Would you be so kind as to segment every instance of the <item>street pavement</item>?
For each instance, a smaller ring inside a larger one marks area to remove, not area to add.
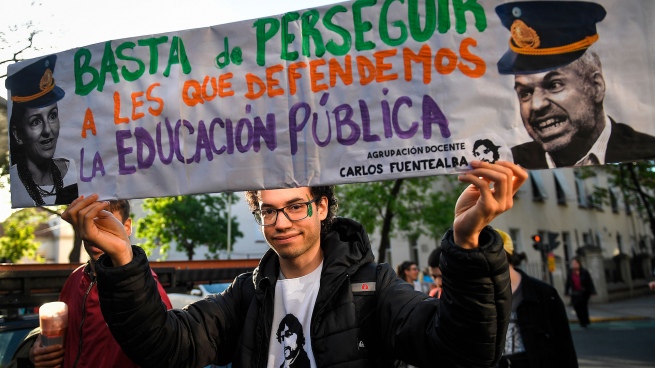
[[[651,293],[641,296],[604,303],[595,303],[593,297],[589,305],[589,310],[591,323],[618,321],[642,320],[655,319],[655,291]],[[567,305],[567,311],[570,323],[578,323],[577,317],[567,298],[564,300]]]

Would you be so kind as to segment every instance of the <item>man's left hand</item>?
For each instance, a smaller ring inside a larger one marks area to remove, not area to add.
[[[519,166],[512,163],[501,161],[494,164],[478,161],[471,161],[473,169],[457,178],[462,182],[471,184],[463,192],[456,203],[455,218],[453,225],[455,243],[461,247],[469,249],[477,247],[480,233],[484,227],[490,224],[493,219],[513,206],[513,196],[528,177],[527,172]]]

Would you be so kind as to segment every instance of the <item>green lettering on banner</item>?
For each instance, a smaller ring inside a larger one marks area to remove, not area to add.
[[[118,67],[115,60],[113,51],[111,45],[111,41],[105,42],[105,45],[99,75],[97,90],[101,93],[103,91],[107,73],[111,73],[112,79],[115,84],[119,82],[120,80],[118,73]]]
[[[435,2],[431,0],[424,1],[425,5],[425,14],[421,14],[419,10],[418,0],[409,0],[408,7],[410,30],[413,39],[418,42],[424,42],[430,39],[434,34],[436,27],[437,18]],[[421,19],[425,19],[425,28],[421,30]]]
[[[282,18],[282,30],[281,34],[282,38],[281,51],[281,60],[294,61],[298,59],[299,55],[297,51],[293,51],[289,52],[288,47],[295,39],[295,35],[293,33],[289,33],[289,23],[293,22],[299,19],[300,17],[299,13],[295,12],[291,12],[283,15]]]
[[[407,39],[407,28],[404,22],[397,20],[393,21],[392,25],[400,30],[400,36],[395,39],[391,38],[389,34],[388,21],[388,17],[389,7],[394,1],[398,1],[403,5],[405,0],[386,0],[382,6],[380,14],[379,26],[380,28],[380,36],[384,43],[390,46],[397,46],[403,44]]]
[[[372,30],[372,23],[368,21],[363,21],[362,16],[362,8],[374,6],[376,4],[376,0],[358,0],[353,3],[352,9],[353,13],[353,19],[355,35],[355,50],[360,51],[371,50],[375,48],[375,43],[371,41],[365,41],[364,37],[364,33],[368,32]]]
[[[463,35],[466,31],[467,25],[465,12],[470,11],[474,16],[476,29],[481,32],[487,28],[487,21],[484,9],[481,5],[477,3],[477,0],[453,0],[453,9],[455,14],[456,24],[456,32]],[[440,25],[440,33],[446,33],[441,31],[441,23]],[[441,18],[438,20],[441,22]]]
[[[92,57],[90,50],[83,48],[79,48],[76,52],[74,56],[75,92],[77,95],[84,96],[88,95],[96,86],[98,82],[98,71],[89,65]],[[91,79],[88,84],[84,84],[84,77],[89,75]],[[83,60],[82,64],[79,63]]]
[[[165,44],[168,40],[168,36],[161,36],[161,37],[138,40],[138,46],[145,46],[149,47],[150,57],[149,74],[152,75],[156,74],[158,69],[158,45]]]
[[[333,23],[332,18],[338,13],[347,13],[347,10],[344,6],[338,5],[329,9],[325,14],[323,20],[323,25],[329,30],[341,36],[343,42],[339,46],[332,38],[326,43],[326,48],[329,53],[336,56],[341,56],[345,55],[349,52],[352,45],[352,39],[350,33],[344,28]]]
[[[253,28],[256,28],[257,49],[256,54],[256,61],[259,66],[265,66],[266,48],[266,42],[272,39],[278,31],[280,27],[280,22],[275,18],[262,18],[254,22]],[[268,30],[265,29],[269,26]]]
[[[123,54],[125,49],[133,50],[136,45],[134,42],[126,42],[119,45],[116,49],[116,55],[119,60],[130,61],[136,62],[137,66],[136,70],[132,71],[129,70],[126,65],[122,66],[121,71],[122,77],[127,81],[134,81],[141,77],[145,71],[145,63],[139,59],[132,56],[127,55]]]
[[[325,47],[321,33],[315,27],[320,18],[319,12],[314,9],[305,12],[302,16],[302,54],[307,57],[311,57],[310,42],[310,37],[315,46],[315,55],[318,57],[322,57],[325,53]]]
[[[189,74],[192,68],[188,59],[182,39],[175,35],[172,40],[172,44],[169,53],[169,57],[166,69],[163,74],[167,78],[170,74],[170,69],[173,64],[179,64],[182,66],[182,70],[184,74]]]

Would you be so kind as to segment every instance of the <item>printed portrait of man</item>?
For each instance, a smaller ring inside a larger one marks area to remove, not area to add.
[[[591,47],[599,38],[595,25],[605,18],[606,11],[600,4],[587,2],[534,1],[506,3],[497,7],[496,11],[502,23],[511,32],[510,48],[498,62],[499,74],[514,75],[514,87],[518,100],[521,119],[526,130],[533,141],[511,147],[515,163],[529,169],[536,169],[590,165],[631,161],[655,157],[655,137],[639,132],[607,115],[604,108],[606,85],[599,56]]]
[[[490,163],[494,163],[500,159],[499,148],[501,147],[496,145],[489,139],[481,139],[474,142],[473,148],[473,155],[476,159],[481,161]]]
[[[310,361],[303,347],[305,344],[305,339],[302,326],[298,319],[292,314],[287,314],[280,322],[277,332],[277,341],[284,346],[284,350],[285,362],[279,367],[282,368],[288,367],[293,368],[310,368]]]

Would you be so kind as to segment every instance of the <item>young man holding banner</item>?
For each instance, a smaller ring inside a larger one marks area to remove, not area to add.
[[[106,202],[97,202],[97,195],[77,198],[62,215],[84,239],[98,245],[106,254],[97,262],[98,284],[103,315],[110,329],[127,354],[143,367],[195,367],[232,362],[234,367],[385,367],[395,358],[422,367],[434,366],[435,353],[444,367],[491,367],[502,355],[511,304],[508,268],[501,238],[488,224],[496,217],[512,207],[514,194],[527,178],[527,173],[517,165],[505,162],[493,164],[473,160],[471,170],[458,179],[469,184],[456,203],[454,226],[443,237],[441,264],[445,292],[440,299],[430,298],[399,279],[387,264],[375,264],[366,232],[357,222],[343,218],[334,218],[337,204],[332,187],[305,187],[247,192],[246,197],[271,249],[262,258],[254,272],[238,276],[226,291],[194,303],[181,310],[166,311],[161,302],[144,253],[139,247],[131,246],[120,222],[108,212]]]
[[[630,126],[617,122],[605,113],[603,104],[606,88],[599,56],[588,48],[599,39],[595,25],[604,19],[606,12],[601,5],[589,2],[537,1],[505,3],[497,7],[496,11],[502,23],[511,33],[510,48],[498,62],[499,74],[515,74],[515,89],[519,102],[521,117],[527,132],[534,141],[521,144],[512,148],[513,161],[528,169],[539,169],[623,162],[655,157],[655,137],[636,131]]]

